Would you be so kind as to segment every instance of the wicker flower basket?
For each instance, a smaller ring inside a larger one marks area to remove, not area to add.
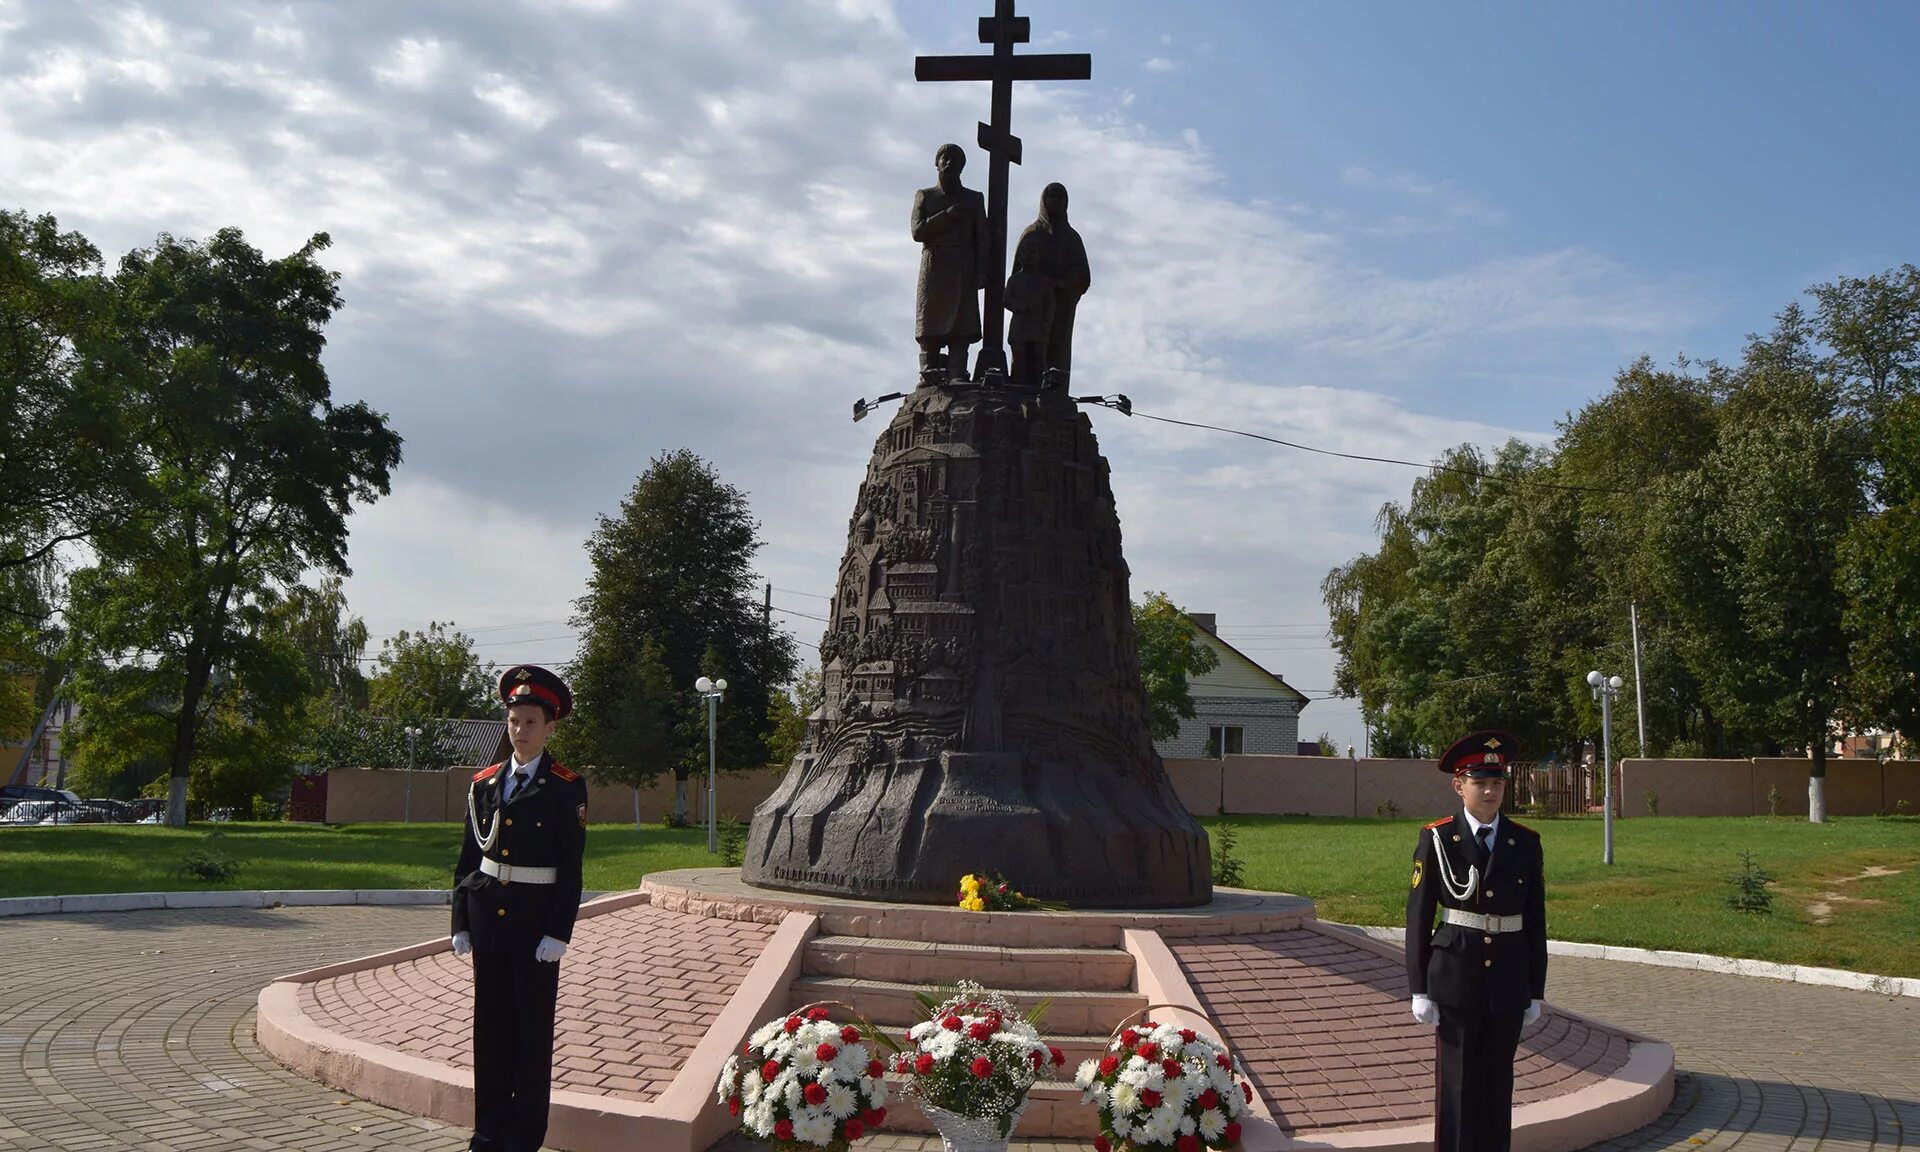
[[[920,1106],[942,1139],[943,1152],[1004,1152],[1009,1146],[1010,1136],[1001,1135],[1000,1117],[969,1117],[921,1101]],[[1027,1106],[1028,1101],[1024,1100],[1011,1114],[1006,1130],[1011,1134]]]

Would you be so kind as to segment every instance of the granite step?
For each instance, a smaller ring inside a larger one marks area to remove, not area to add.
[[[850,1004],[875,1024],[896,1032],[927,1018],[926,1007],[916,998],[916,992],[940,993],[934,985],[852,977],[804,975],[792,982],[790,1008],[825,999]],[[1085,990],[1041,987],[1029,989],[995,988],[1017,1007],[1028,1008],[1044,999],[1050,1002],[1039,1028],[1044,1033],[1071,1036],[1104,1036],[1121,1018],[1147,1005],[1147,999],[1135,992],[1119,990]]]
[[[817,937],[808,943],[802,962],[805,976],[848,977],[932,985],[950,984],[967,977],[989,988],[1061,986],[1090,991],[1123,991],[1132,988],[1135,961],[1128,952],[1106,948],[1016,948],[854,936],[831,935]]]

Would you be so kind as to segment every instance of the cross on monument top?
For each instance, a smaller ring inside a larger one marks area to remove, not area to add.
[[[1014,54],[1013,45],[1030,41],[1030,19],[1015,14],[1015,0],[995,0],[995,14],[979,20],[979,42],[992,45],[991,55],[915,57],[915,76],[918,81],[987,81],[991,83],[990,121],[978,124],[977,144],[990,158],[987,204],[989,228],[988,261],[983,314],[983,338],[976,375],[982,377],[992,370],[1005,374],[1003,295],[1006,277],[1008,163],[1021,163],[1021,140],[1010,131],[1013,81],[1091,79],[1090,54]]]

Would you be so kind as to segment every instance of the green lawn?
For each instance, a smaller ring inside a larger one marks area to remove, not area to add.
[[[1592,819],[1527,821],[1542,834],[1547,865],[1549,933],[1555,939],[1691,951],[1850,969],[1889,975],[1920,975],[1920,818],[1837,818],[1822,826],[1788,818],[1659,818],[1622,819],[1615,824],[1615,865],[1602,864],[1602,822]],[[1314,898],[1323,919],[1378,925],[1401,925],[1415,839],[1423,821],[1240,816],[1226,820],[1237,828],[1248,887],[1294,892]],[[1739,914],[1725,905],[1743,848],[1774,878],[1772,914]],[[1811,906],[1823,899],[1831,906],[1827,924],[1815,924]],[[1895,875],[1850,880],[1871,867],[1898,871]]]
[[[1819,827],[1789,818],[1711,819],[1669,817],[1624,819],[1616,824],[1616,865],[1600,864],[1602,824],[1590,819],[1533,821],[1546,843],[1550,933],[1554,938],[1759,958],[1904,976],[1920,974],[1920,818],[1842,818]],[[320,826],[243,823],[178,830],[149,826],[75,826],[0,830],[0,896],[226,888],[418,888],[447,886],[459,843],[458,824]],[[1400,924],[1418,820],[1235,816],[1247,886],[1309,895],[1325,919],[1370,924]],[[595,826],[590,834],[585,882],[593,890],[629,890],[651,871],[712,865],[703,830]],[[1724,905],[1743,847],[1775,878],[1772,915],[1742,915]],[[177,876],[178,863],[216,827],[223,829],[224,850],[242,869],[228,882],[212,885]],[[1829,904],[1827,923],[1816,923],[1813,905]],[[1873,867],[1893,874],[1853,879]]]

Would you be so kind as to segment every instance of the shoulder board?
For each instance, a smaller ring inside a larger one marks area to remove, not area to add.
[[[489,779],[503,767],[505,762],[499,762],[475,774],[472,778],[472,782],[479,782]]]
[[[1423,830],[1435,828],[1452,823],[1454,817],[1448,816],[1434,821],[1424,826]]]
[[[577,773],[555,761],[551,767],[551,774],[567,782],[576,782],[580,778]]]

